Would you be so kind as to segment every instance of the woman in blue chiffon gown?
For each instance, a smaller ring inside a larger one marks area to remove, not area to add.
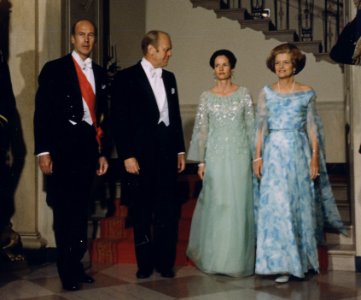
[[[232,71],[236,63],[236,59],[232,52],[225,50],[217,50],[210,59],[210,65],[214,71],[216,82],[215,86],[211,89],[202,93],[194,126],[192,139],[187,159],[200,162],[197,172],[204,183],[193,215],[187,255],[199,269],[208,274],[221,274],[236,277],[254,274],[254,261],[255,247],[252,181],[252,160],[251,155],[254,142],[254,114],[252,102],[249,92],[246,88],[238,86],[231,81]]]
[[[268,68],[277,75],[278,81],[272,85],[263,87],[257,105],[255,158],[253,164],[255,174],[259,180],[259,185],[256,189],[255,205],[257,232],[255,274],[278,275],[275,282],[282,283],[288,282],[290,275],[303,279],[309,270],[319,271],[317,245],[323,242],[323,230],[325,226],[331,226],[344,233],[344,228],[338,212],[328,179],[325,160],[321,122],[315,110],[316,94],[312,88],[295,81],[295,75],[301,71],[305,64],[305,57],[295,45],[286,43],[280,45],[273,49],[267,61]]]

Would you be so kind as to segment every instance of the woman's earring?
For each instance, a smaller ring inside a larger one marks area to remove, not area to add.
[[[296,73],[296,69],[293,69],[293,75],[297,74]]]

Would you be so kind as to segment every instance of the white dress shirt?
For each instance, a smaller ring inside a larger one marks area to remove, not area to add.
[[[169,125],[169,115],[167,98],[164,83],[162,77],[162,68],[154,68],[150,62],[143,57],[141,61],[141,65],[149,81],[156,99],[157,105],[159,110],[160,116],[158,124],[162,122],[167,126]]]
[[[74,50],[72,52],[72,56],[79,65],[84,74],[88,80],[91,86],[94,93],[95,94],[96,93],[95,86],[95,80],[93,71],[92,66],[92,62],[91,58],[87,58],[86,60],[82,60],[78,53]],[[84,98],[82,98],[83,102],[84,113],[83,116],[83,121],[84,121],[91,125],[93,124],[92,118],[91,117],[89,108]],[[74,126],[75,122],[69,120]]]

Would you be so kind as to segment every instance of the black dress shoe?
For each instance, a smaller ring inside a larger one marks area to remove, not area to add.
[[[62,284],[64,290],[72,291],[76,291],[80,289],[79,283],[75,282],[67,282]]]
[[[163,271],[159,271],[159,272],[161,276],[161,277],[168,278],[174,278],[175,276],[175,274],[173,270],[167,270]]]
[[[90,283],[88,284],[94,283],[95,279],[94,281],[94,278],[89,275],[88,275],[84,273],[84,274],[79,277],[79,282],[84,283]]]
[[[143,279],[148,278],[152,275],[152,271],[148,271],[138,270],[136,273],[136,277],[139,279]]]

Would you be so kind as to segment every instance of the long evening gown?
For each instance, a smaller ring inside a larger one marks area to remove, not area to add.
[[[257,227],[256,274],[276,274],[287,273],[302,278],[308,270],[318,271],[319,267],[318,260],[317,245],[322,242],[324,226],[331,226],[344,233],[344,228],[338,212],[328,179],[324,154],[324,144],[322,136],[322,124],[314,108],[316,95],[313,90],[304,91],[287,94],[279,94],[267,86],[262,90],[257,107],[257,139],[263,139],[263,163],[262,176],[255,200],[256,221]],[[319,145],[320,175],[315,181],[311,180],[310,173],[311,148],[310,139],[312,135],[317,136]]]
[[[197,267],[204,272],[212,274],[223,274],[231,276],[246,276],[254,273],[255,238],[254,231],[254,219],[252,185],[251,154],[254,141],[254,114],[251,98],[247,89],[242,87],[229,96],[218,96],[209,91],[202,93],[193,131],[193,134],[188,156],[189,160],[206,162],[206,170],[203,185],[193,216],[187,254]]]

